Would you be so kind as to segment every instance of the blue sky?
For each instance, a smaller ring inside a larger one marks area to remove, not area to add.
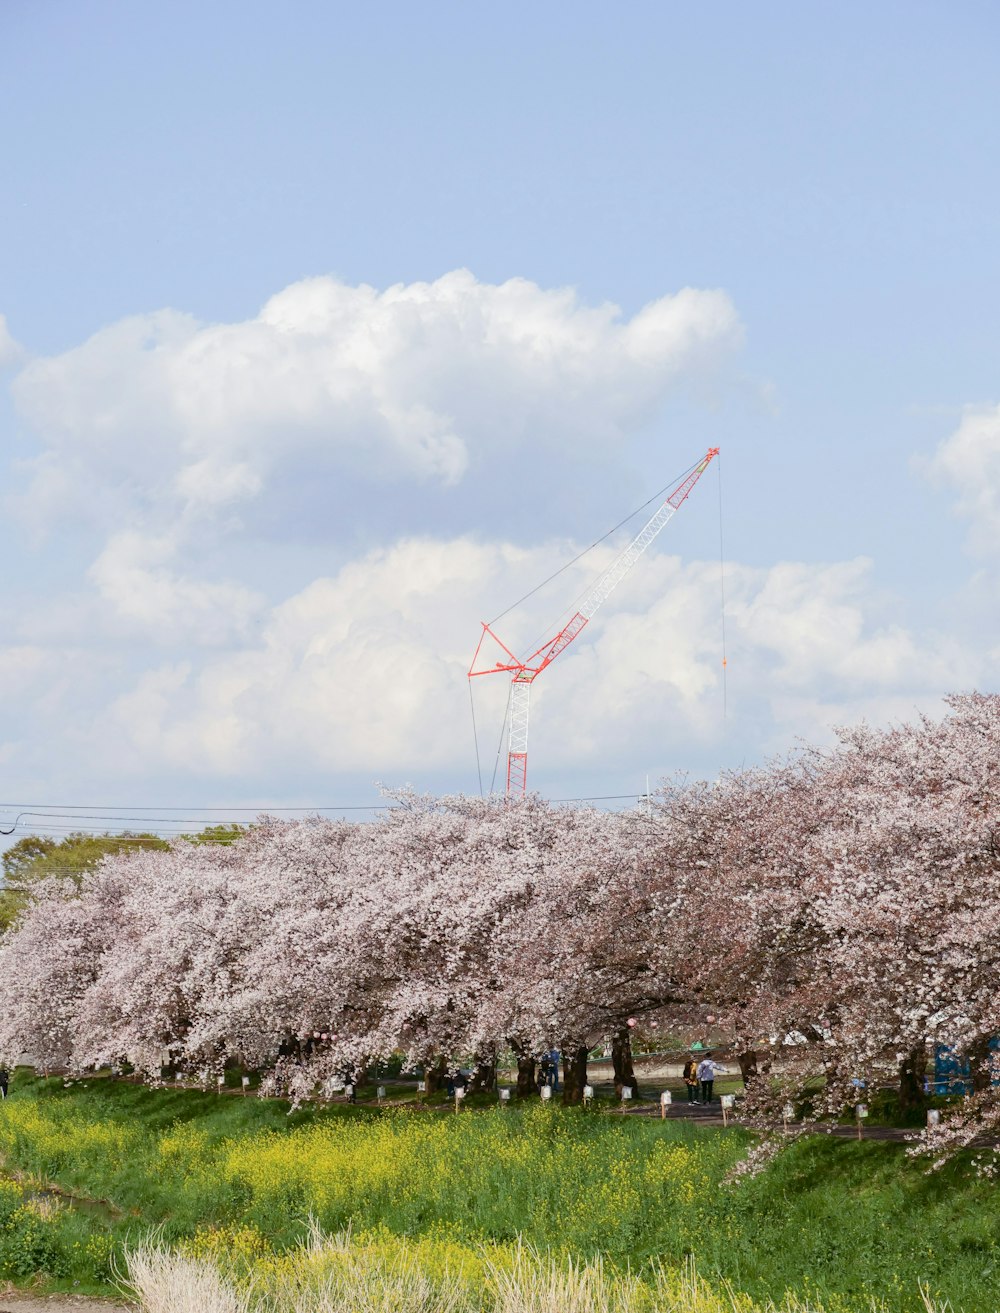
[[[723,448],[724,526],[731,581],[729,716],[720,717],[717,485],[703,487],[536,699],[530,781],[550,796],[628,792],[675,768],[704,773],[764,757],[861,715],[882,721],[936,708],[949,688],[996,687],[1000,492],[997,10],[990,4],[525,6],[28,4],[0,4],[0,315],[0,427],[7,585],[0,609],[0,670],[9,698],[0,736],[0,800],[209,804],[367,802],[375,779],[437,790],[478,788],[460,650],[479,625],[717,443]],[[501,710],[487,694],[481,718],[495,744]]]

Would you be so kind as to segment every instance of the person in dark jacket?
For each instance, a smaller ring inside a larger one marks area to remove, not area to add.
[[[683,1077],[685,1085],[687,1101],[693,1103],[698,1102],[698,1092],[699,1082],[697,1061],[693,1057],[689,1057],[683,1069]]]

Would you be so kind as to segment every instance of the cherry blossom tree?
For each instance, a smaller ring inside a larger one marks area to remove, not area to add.
[[[844,730],[838,746],[703,782],[664,783],[652,807],[618,814],[516,799],[427,798],[400,792],[374,824],[266,818],[223,845],[188,842],[111,854],[74,882],[41,880],[0,943],[0,1059],[79,1068],[127,1060],[154,1080],[165,1066],[207,1074],[239,1061],[266,1073],[267,1089],[305,1099],[397,1052],[433,1077],[471,1059],[479,1086],[490,1086],[500,1052],[514,1051],[523,1094],[534,1088],[534,1058],[553,1046],[564,1052],[566,1102],[582,1097],[588,1049],[610,1039],[618,1091],[636,1084],[629,1043],[633,1030],[702,1029],[709,1015],[737,1042],[747,1083],[745,1114],[751,1125],[767,1126],[788,1097],[816,1118],[836,1113],[865,1087],[896,1077],[903,1099],[919,1106],[927,1056],[939,1043],[969,1057],[973,1090],[925,1141],[940,1156],[1000,1128],[1000,1092],[991,1040],[1000,1030],[1000,697],[973,693],[950,699],[947,716],[892,728]]]

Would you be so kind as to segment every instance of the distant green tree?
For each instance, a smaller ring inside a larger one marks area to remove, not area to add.
[[[236,823],[230,823],[210,826],[199,832],[182,836],[185,840],[197,844],[215,843],[229,845],[243,837],[250,827]]]
[[[159,836],[150,833],[98,834],[81,833],[71,834],[61,841],[44,836],[29,835],[20,840],[2,855],[3,884],[0,888],[0,930],[7,928],[31,899],[31,887],[39,881],[51,877],[69,881],[78,887],[84,874],[106,856],[134,849],[167,849],[170,845]]]
[[[2,861],[5,882],[20,878],[21,873],[38,860],[47,856],[57,847],[57,841],[48,837],[30,835],[20,840],[3,854]]]

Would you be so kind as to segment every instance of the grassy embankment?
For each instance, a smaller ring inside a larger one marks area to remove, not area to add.
[[[72,1084],[20,1077],[0,1114],[0,1149],[8,1169],[49,1184],[101,1206],[67,1206],[51,1196],[25,1200],[13,1185],[0,1190],[0,1276],[20,1279],[44,1271],[58,1284],[97,1288],[110,1279],[112,1257],[156,1227],[163,1242],[273,1278],[284,1273],[311,1217],[328,1234],[351,1227],[357,1244],[417,1257],[429,1269],[472,1270],[483,1262],[483,1245],[502,1267],[521,1241],[539,1251],[648,1275],[654,1284],[657,1263],[680,1269],[689,1261],[716,1290],[725,1282],[761,1303],[788,1295],[829,1310],[869,1309],[872,1298],[893,1310],[922,1309],[921,1285],[969,1313],[994,1310],[1000,1267],[1000,1203],[995,1186],[972,1177],[965,1162],[929,1176],[895,1145],[811,1139],[794,1144],[761,1177],[732,1186],[722,1180],[748,1143],[744,1133],[550,1107],[426,1114],[340,1106],[289,1113],[283,1103],[101,1081]]]

